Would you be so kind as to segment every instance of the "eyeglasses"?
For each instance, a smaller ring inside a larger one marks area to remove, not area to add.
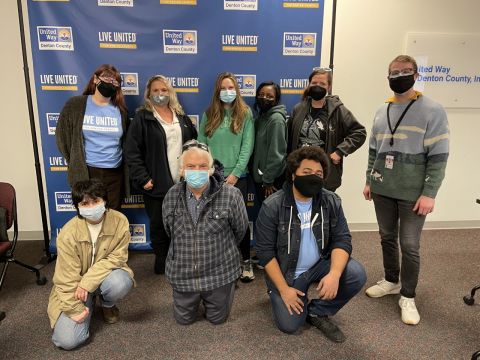
[[[403,76],[409,76],[414,74],[415,73],[414,69],[410,68],[406,68],[406,69],[399,70],[395,70],[390,72],[388,77],[392,79],[393,78],[395,78]]]
[[[313,67],[312,71],[313,70],[314,71],[318,71],[331,72],[332,70],[333,69],[322,67]]]
[[[182,153],[189,149],[190,148],[194,147],[199,148],[205,151],[209,152],[209,149],[207,145],[203,143],[201,143],[197,141],[193,141],[191,142],[185,143],[182,147]]]
[[[120,84],[114,77],[110,76],[105,76],[101,75],[97,77],[102,81],[106,83],[109,83],[119,88]]]

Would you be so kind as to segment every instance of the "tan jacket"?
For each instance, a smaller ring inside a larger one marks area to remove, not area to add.
[[[79,286],[91,293],[95,291],[113,269],[122,269],[128,272],[133,280],[133,271],[127,266],[128,254],[128,247],[130,239],[129,224],[127,218],[118,211],[108,209],[96,245],[96,252],[94,262],[92,266],[92,245],[86,221],[76,216],[63,227],[57,239],[57,257],[52,289],[47,310],[52,329],[62,312],[69,317],[81,314],[85,308],[85,303],[74,298],[75,290]]]

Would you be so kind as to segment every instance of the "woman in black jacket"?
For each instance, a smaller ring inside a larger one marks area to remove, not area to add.
[[[309,77],[309,84],[305,90],[301,102],[295,105],[287,127],[288,139],[287,152],[290,153],[296,149],[305,146],[317,145],[324,149],[330,160],[328,177],[325,181],[325,188],[334,192],[341,184],[341,179],[343,171],[343,158],[349,155],[362,146],[366,139],[366,131],[364,126],[358,122],[354,115],[346,108],[338,96],[327,95],[332,85],[332,73],[330,69],[320,68],[315,68]]]
[[[145,208],[150,220],[150,239],[155,255],[155,263],[154,270],[156,274],[164,274],[166,256],[168,251],[170,240],[164,228],[162,217],[162,203],[167,192],[173,185],[179,181],[179,164],[178,159],[182,152],[182,146],[186,141],[197,138],[197,131],[191,120],[184,112],[177,98],[175,91],[167,78],[161,75],[154,75],[147,83],[144,95],[144,105],[138,109],[127,135],[126,158],[129,167],[131,179],[134,187],[144,195]]]

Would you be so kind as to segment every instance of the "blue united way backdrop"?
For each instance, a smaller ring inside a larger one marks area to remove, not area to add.
[[[290,111],[308,82],[307,78],[313,67],[319,65],[323,23],[324,0],[62,0],[28,0],[28,8],[36,91],[38,106],[51,228],[51,251],[56,252],[55,240],[61,227],[75,215],[66,178],[67,164],[55,145],[55,129],[59,114],[68,98],[81,93],[93,72],[102,63],[112,63],[122,72],[123,88],[131,118],[137,106],[141,105],[145,83],[153,74],[162,74],[170,79],[186,112],[196,123],[210,102],[216,76],[221,72],[228,71],[235,73],[246,101],[252,106],[256,87],[263,81],[272,80],[280,84],[284,103]],[[143,208],[143,199],[140,194],[124,199],[123,210],[131,222],[132,249],[149,249],[148,219]],[[251,193],[248,204],[254,217],[254,197]]]

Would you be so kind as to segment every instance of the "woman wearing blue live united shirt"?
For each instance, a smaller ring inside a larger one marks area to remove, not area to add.
[[[247,196],[247,166],[254,147],[254,129],[252,112],[241,96],[240,91],[235,75],[227,71],[218,75],[216,82],[213,96],[210,105],[202,117],[199,132],[198,140],[208,145],[214,158],[219,160],[224,166],[225,182],[240,189],[245,201]],[[253,281],[254,275],[250,259],[250,231],[248,230],[240,245],[240,249],[243,259],[243,271],[240,279],[244,282]]]
[[[60,114],[56,130],[56,140],[58,148],[68,162],[68,180],[71,187],[78,181],[99,178],[107,188],[107,200],[110,208],[119,210],[124,193],[128,184],[126,168],[123,164],[123,146],[127,129],[127,109],[121,87],[121,75],[113,65],[104,64],[97,69],[90,79],[82,95],[70,98],[66,103]]]

